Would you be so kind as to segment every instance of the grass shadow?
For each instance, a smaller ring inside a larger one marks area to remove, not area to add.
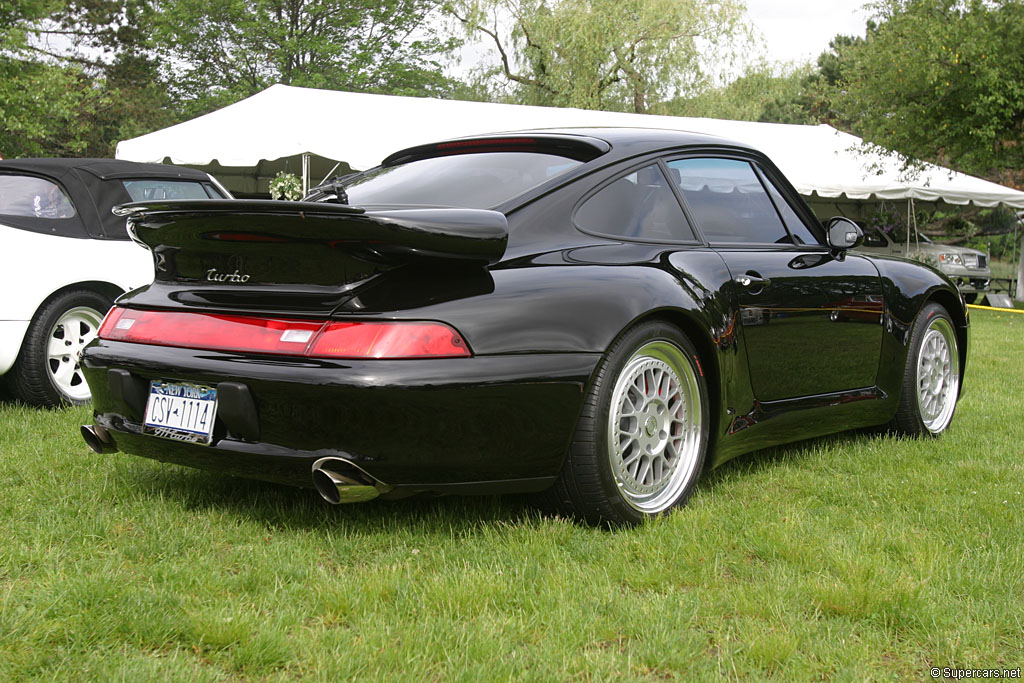
[[[125,487],[135,489],[143,496],[167,500],[189,510],[215,510],[254,520],[273,528],[347,530],[367,532],[408,531],[431,534],[439,529],[462,533],[497,525],[537,524],[556,518],[553,514],[541,511],[524,495],[464,495],[436,496],[421,494],[397,500],[377,500],[347,505],[329,505],[311,488],[301,488],[210,472],[118,453],[118,477]],[[763,449],[741,455],[704,474],[697,488],[712,492],[736,477],[750,476],[786,462],[798,461],[827,446],[854,446],[890,436],[877,430],[853,430]]]
[[[182,466],[139,459],[139,462],[123,462],[118,465],[118,476],[124,486],[137,489],[141,495],[167,500],[188,510],[215,510],[251,519],[275,528],[308,530],[323,527],[335,531],[342,527],[367,531],[408,530],[427,532],[441,528],[464,532],[490,525],[532,523],[540,518],[539,513],[518,496],[434,496],[423,494],[397,500],[378,500],[344,505],[331,505],[323,501],[313,488],[301,488],[203,471]]]
[[[767,469],[776,467],[785,462],[797,462],[808,457],[810,453],[831,446],[849,447],[893,438],[888,432],[875,428],[864,428],[835,433],[770,447],[742,454],[711,470],[706,470],[698,486],[710,491],[736,476],[752,475]]]
[[[4,378],[0,376],[0,407],[9,406],[20,405],[20,402],[15,399],[11,393]]]

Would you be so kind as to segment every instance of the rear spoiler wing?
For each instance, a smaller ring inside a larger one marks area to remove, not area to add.
[[[506,216],[498,211],[461,208],[408,208],[373,210],[338,204],[265,200],[181,200],[158,202],[137,202],[114,207],[114,214],[127,218],[129,236],[155,253],[168,248],[178,251],[204,252],[245,251],[248,246],[286,250],[292,245],[301,245],[304,252],[317,245],[369,261],[391,265],[436,261],[488,265],[501,260],[507,246],[508,226]]]

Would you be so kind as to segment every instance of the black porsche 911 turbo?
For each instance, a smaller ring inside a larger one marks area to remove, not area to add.
[[[961,296],[944,275],[921,263],[850,252],[863,238],[858,226],[840,217],[821,225],[771,161],[752,148],[707,135],[643,129],[570,129],[520,132],[445,141],[399,151],[369,171],[327,182],[302,202],[218,201],[137,202],[120,207],[133,237],[153,251],[155,282],[120,298],[82,359],[94,400],[95,424],[82,427],[86,440],[96,452],[116,450],[230,474],[316,488],[331,503],[426,493],[546,492],[558,509],[593,523],[636,523],[685,503],[703,470],[755,449],[853,428],[885,424],[906,435],[938,436],[951,423],[966,363],[968,317]]]

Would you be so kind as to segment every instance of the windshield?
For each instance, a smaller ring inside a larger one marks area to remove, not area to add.
[[[417,205],[474,208],[492,208],[554,177],[562,174],[582,163],[559,155],[530,152],[490,152],[427,158],[396,166],[376,168],[345,183],[349,204],[356,206],[375,205]]]

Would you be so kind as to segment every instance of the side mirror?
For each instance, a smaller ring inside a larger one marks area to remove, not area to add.
[[[861,228],[853,221],[844,217],[833,217],[826,222],[827,237],[829,246],[836,250],[844,251],[858,246],[863,242],[864,234]]]

